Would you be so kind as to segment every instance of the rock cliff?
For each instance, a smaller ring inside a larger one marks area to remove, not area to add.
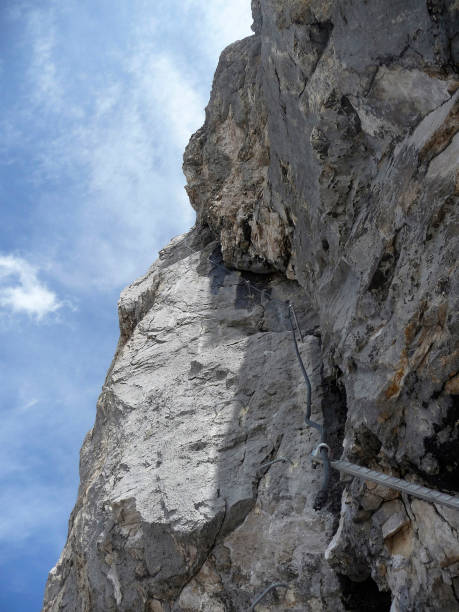
[[[324,422],[333,456],[448,492],[459,492],[457,246],[459,47],[457,2],[445,0],[253,0],[254,35],[230,46],[221,54],[203,127],[191,139],[183,158],[188,194],[197,214],[196,228],[168,244],[146,275],[124,290],[119,303],[120,341],[98,403],[96,422],[81,448],[81,483],[65,549],[48,579],[43,611],[241,611],[272,581],[289,584],[269,594],[256,610],[367,610],[401,612],[459,609],[459,512],[360,481],[333,476],[328,503],[316,505],[322,470],[313,468],[309,456],[317,443],[317,433],[304,425],[305,390],[289,329],[285,301],[294,303],[305,337],[299,348],[312,382],[313,417]],[[276,457],[288,459],[261,468]]]

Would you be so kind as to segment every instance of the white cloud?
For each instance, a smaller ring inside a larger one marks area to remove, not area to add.
[[[147,61],[143,74],[148,74],[147,78],[139,82],[139,94],[146,100],[150,99],[154,101],[156,108],[161,108],[167,124],[162,126],[173,139],[176,147],[183,150],[191,136],[201,125],[204,120],[204,109],[206,101],[199,93],[194,85],[187,76],[174,62],[170,56],[163,54],[156,54]]]
[[[29,252],[23,257],[0,254],[0,314],[24,314],[40,321],[65,305],[40,275],[41,266],[31,265],[35,252],[54,262],[50,274],[73,292],[72,300],[98,299],[102,291],[123,285],[145,270],[169,237],[191,226],[195,217],[183,188],[184,180],[180,169],[183,149],[192,132],[201,125],[219,52],[228,44],[250,33],[250,0],[159,0],[152,2],[113,3],[114,21],[100,24],[100,17],[90,2],[15,0],[8,17],[23,25],[23,37],[15,51],[26,63],[18,96],[0,124],[0,153],[8,165],[26,159],[26,174],[20,175],[25,189],[31,185],[30,214],[34,222],[27,225]],[[24,547],[33,537],[53,538],[61,547],[69,511],[75,497],[78,441],[91,422],[100,380],[89,380],[100,361],[91,362],[91,368],[81,371],[81,363],[90,360],[93,319],[81,326],[81,342],[86,348],[80,362],[56,358],[60,353],[49,349],[53,342],[62,342],[60,329],[54,340],[43,326],[32,326],[33,336],[20,343],[13,337],[11,355],[22,352],[16,363],[6,350],[11,369],[8,377],[11,389],[24,387],[23,394],[8,396],[3,383],[1,400],[5,407],[0,434],[0,542],[4,550],[21,540]],[[36,347],[36,356],[26,368],[21,357]],[[92,26],[101,38],[94,39]],[[119,14],[128,17],[120,24]]]
[[[204,24],[205,37],[202,40],[212,57],[219,54],[227,45],[252,34],[250,27],[252,23],[251,3],[250,0],[213,0],[204,4],[201,0],[185,0],[185,4],[187,8],[196,10],[201,13]]]
[[[55,139],[51,150],[40,160],[39,171],[48,177],[58,176],[64,169],[63,164],[84,170],[85,194],[81,199],[74,224],[75,234],[71,239],[69,252],[80,259],[76,272],[69,276],[60,264],[60,279],[68,284],[94,286],[107,288],[121,285],[131,280],[149,266],[155,257],[155,250],[159,250],[170,237],[190,227],[194,222],[194,212],[189,204],[183,187],[185,180],[181,173],[181,160],[184,149],[191,135],[203,123],[206,100],[171,56],[157,52],[147,42],[133,49],[125,67],[130,79],[122,81],[109,81],[99,88],[95,101],[96,113],[83,125],[79,123],[68,128],[65,139]],[[140,270],[139,261],[145,262]],[[61,263],[66,267],[65,257]]]
[[[250,27],[252,23],[251,3],[250,0],[233,0],[230,3],[225,0],[215,0],[207,6],[208,14],[208,21],[211,26],[211,36],[216,46],[226,45],[244,37],[252,34]]]
[[[25,260],[11,255],[0,256],[0,308],[6,309],[16,313],[25,313],[40,320],[46,315],[58,310],[62,305],[58,300],[56,295],[40,282],[37,275],[38,271]]]
[[[140,0],[133,2],[129,20],[123,25],[122,34],[115,29],[101,43],[99,56],[97,43],[82,25],[87,23],[87,10],[72,0],[64,5],[54,2],[42,7],[26,2],[21,12],[27,36],[23,43],[29,59],[24,97],[21,101],[22,122],[4,121],[0,128],[9,146],[0,148],[0,152],[16,151],[11,144],[23,145],[27,137],[27,151],[33,153],[33,163],[26,180],[33,183],[43,215],[58,236],[48,238],[45,255],[55,261],[54,276],[71,290],[95,288],[99,291],[119,287],[145,271],[161,248],[175,234],[183,232],[193,224],[195,215],[186,198],[181,167],[183,151],[192,133],[202,125],[211,81],[220,51],[229,43],[250,34],[250,0],[213,0],[206,4],[198,0],[166,0],[150,5]],[[19,307],[25,296],[17,289],[3,298]],[[56,185],[67,185],[65,194],[50,201],[48,195]],[[84,51],[73,56],[72,51],[84,41]],[[94,54],[94,62],[88,66],[84,58]],[[61,219],[66,216],[65,224],[58,228],[55,219]]]

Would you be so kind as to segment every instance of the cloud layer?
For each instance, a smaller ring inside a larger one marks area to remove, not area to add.
[[[19,2],[9,11],[9,28],[17,28],[26,79],[18,85],[19,96],[0,122],[1,139],[9,143],[8,149],[0,148],[0,163],[7,160],[13,170],[28,160],[27,180],[38,196],[33,208],[41,216],[39,225],[48,234],[59,231],[58,239],[43,241],[43,232],[32,231],[29,244],[34,256],[56,261],[55,270],[60,282],[79,289],[120,287],[145,271],[159,250],[173,236],[189,228],[194,223],[194,214],[184,195],[181,162],[184,147],[192,133],[202,125],[212,77],[220,51],[227,44],[250,33],[250,0],[214,0],[204,4],[197,0],[159,0],[151,5],[140,0],[132,0],[129,11],[102,0],[96,9],[86,3],[66,2],[35,3]]]
[[[54,292],[50,291],[38,278],[38,271],[25,260],[11,255],[5,256],[0,256],[0,309],[4,309],[14,313],[23,313],[35,317],[39,320],[49,314],[57,311],[62,306]]]

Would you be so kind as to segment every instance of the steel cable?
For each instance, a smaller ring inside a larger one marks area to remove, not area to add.
[[[315,451],[311,456],[313,461],[322,463],[323,467],[321,486],[314,503],[314,509],[321,509],[328,499],[331,466],[340,471],[357,477],[364,480],[370,480],[391,488],[402,491],[428,501],[445,505],[451,508],[459,509],[459,498],[436,491],[356,465],[343,461],[330,461],[329,448],[326,442],[326,435],[325,426],[315,422],[311,419],[312,409],[312,392],[311,383],[302,359],[296,336],[295,325],[302,343],[303,337],[294,307],[290,302],[286,303],[265,293],[246,279],[242,279],[248,288],[250,294],[251,290],[256,291],[267,300],[279,303],[283,307],[288,306],[288,316],[296,355],[306,386],[306,411],[304,420],[306,425],[317,430],[320,435],[320,442]],[[255,608],[271,590],[279,587],[290,588],[287,583],[277,582],[272,584],[256,597],[247,612],[254,612]],[[260,465],[259,470],[279,462],[288,462],[292,463],[290,459],[280,457]],[[213,265],[229,273],[230,271],[227,267],[217,262],[210,256],[206,259]],[[186,243],[185,246],[192,254],[196,253]]]
[[[248,612],[253,612],[255,609],[256,605],[262,601],[267,594],[272,590],[279,587],[289,588],[289,584],[281,582],[277,582],[275,583],[274,583],[268,587],[259,595],[256,598],[253,602],[248,610]]]
[[[305,423],[309,426],[316,429],[320,434],[320,455],[322,459],[323,466],[323,470],[321,487],[314,503],[314,508],[319,509],[325,504],[328,498],[328,492],[330,476],[330,462],[328,454],[328,447],[325,442],[326,433],[324,425],[321,425],[311,420],[312,406],[312,392],[310,380],[303,362],[299,349],[294,326],[295,320],[299,335],[302,341],[302,335],[293,305],[289,302],[289,318],[296,355],[301,369],[306,386],[306,406]]]
[[[312,394],[311,384],[299,350],[295,329],[295,324],[302,343],[303,337],[293,305],[273,297],[257,287],[247,280],[243,279],[246,285],[253,291],[257,292],[267,300],[280,304],[283,308],[288,307],[288,316],[296,355],[306,386],[306,406],[305,423],[319,432],[320,436],[320,442],[315,452],[310,457],[315,461],[323,464],[322,484],[314,504],[315,509],[320,509],[327,500],[330,476],[330,467],[357,477],[364,480],[370,480],[434,503],[439,503],[459,510],[459,498],[417,485],[376,471],[343,461],[330,461],[329,448],[325,441],[326,437],[325,427],[311,420],[312,404],[311,400]],[[227,272],[232,272],[227,267],[217,262],[210,256],[205,258],[213,265]],[[259,469],[283,461],[290,461],[289,459],[279,458],[261,465]],[[185,241],[184,247],[192,254],[198,252],[192,250]]]
[[[290,302],[287,303],[271,296],[265,294],[265,298],[271,301],[280,303],[283,308],[288,307],[288,315],[296,354],[306,385],[306,410],[305,421],[307,425],[316,429],[320,435],[320,443],[324,444],[320,449],[320,455],[322,459],[323,467],[322,484],[314,503],[314,508],[319,509],[325,504],[328,498],[328,491],[330,476],[330,465],[327,448],[325,444],[325,430],[323,426],[311,420],[312,391],[309,377],[306,371],[298,346],[294,323],[295,323],[301,342],[303,342],[303,337],[294,307]],[[260,290],[247,279],[243,279],[247,287],[263,295],[265,290]],[[216,261],[214,261],[210,255],[207,259],[211,264],[227,272],[230,270]],[[184,245],[193,254],[194,252],[188,245]]]
[[[258,470],[261,470],[262,468],[270,466],[279,462],[287,463],[287,462],[293,465],[293,462],[289,459],[284,457],[280,457],[262,464],[259,466]]]
[[[388,488],[400,491],[429,502],[441,504],[454,509],[459,510],[459,497],[446,494],[402,479],[341,460],[331,461],[331,467],[341,472],[358,478],[362,480],[374,482]],[[322,457],[312,454],[311,459],[315,462],[322,462]]]
[[[266,289],[260,289],[248,280],[243,278],[241,279],[248,288],[258,293],[262,296],[268,301],[275,302],[279,304],[285,308],[286,302],[279,299],[273,297],[266,293]],[[213,259],[211,254],[210,256],[206,257],[206,260],[210,262],[213,266],[217,267],[226,272],[238,272],[235,270],[231,270],[225,266],[218,262]],[[194,251],[185,243],[185,248],[192,254],[200,251]]]

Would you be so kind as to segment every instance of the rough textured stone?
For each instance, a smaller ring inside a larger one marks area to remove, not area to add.
[[[254,2],[255,30],[260,41],[260,57],[245,64],[246,75],[258,61],[262,86],[251,99],[261,119],[254,128],[242,117],[240,128],[255,133],[263,128],[270,161],[256,205],[245,200],[242,185],[237,194],[246,203],[245,222],[251,226],[249,246],[225,237],[218,224],[222,218],[228,227],[242,225],[223,199],[213,203],[226,184],[219,186],[213,199],[203,195],[197,207],[199,219],[230,245],[223,251],[227,262],[238,267],[247,255],[297,279],[311,297],[320,322],[325,377],[335,377],[345,387],[348,411],[343,455],[354,462],[451,491],[458,491],[457,384],[457,221],[454,215],[458,182],[458,85],[454,51],[458,12],[454,2],[284,2],[264,0]],[[343,555],[329,554],[336,568],[355,579],[364,579],[370,571],[381,588],[392,588],[394,609],[415,609],[415,592],[426,609],[458,606],[455,591],[438,582],[435,571],[421,573],[415,557],[426,536],[411,517],[409,575],[413,586],[408,597],[400,581],[391,578],[400,570],[386,564],[381,578],[382,524],[374,525],[370,515],[380,507],[384,497],[354,485],[354,500],[342,509],[349,516],[340,529]],[[221,100],[231,100],[224,75],[226,68],[221,62],[216,81],[221,91],[211,97],[205,127],[198,133],[201,151],[208,148],[212,124],[222,111]],[[194,159],[195,136],[185,155],[185,171]],[[202,167],[195,162],[193,175],[187,174],[191,192]],[[244,86],[236,94],[242,99],[250,93]],[[259,185],[259,175],[252,173],[252,183]],[[212,208],[214,220],[209,223],[206,214]],[[273,236],[282,237],[282,251]],[[375,543],[361,541],[374,536]]]
[[[258,609],[424,611],[459,609],[459,515],[455,512],[361,481],[347,480],[339,509],[342,486],[335,477],[330,504],[317,513],[313,508],[320,476],[307,459],[317,436],[303,425],[304,391],[282,303],[267,300],[269,294],[295,302],[307,337],[301,349],[313,381],[314,416],[323,415],[334,456],[449,492],[459,492],[457,260],[458,132],[459,96],[457,74],[458,7],[453,1],[385,0],[253,0],[254,35],[225,49],[219,62],[204,125],[192,138],[183,158],[187,189],[198,218],[196,230],[169,245],[147,274],[123,293],[119,304],[121,341],[100,398],[96,422],[82,449],[80,493],[71,518],[67,545],[48,582],[44,610],[241,610],[270,582],[281,580],[291,585],[270,595]],[[256,470],[263,461],[276,456],[290,457],[294,464],[276,463],[263,475]],[[211,252],[233,271],[209,263]],[[246,286],[246,278],[265,291],[264,296]]]
[[[248,289],[240,272],[225,271],[209,262],[209,256],[218,257],[219,249],[215,241],[189,250],[195,236],[174,240],[147,274],[122,293],[119,305],[122,338],[100,398],[96,423],[82,448],[80,496],[71,520],[68,544],[56,568],[51,572],[44,609],[113,610],[237,610],[248,606],[255,593],[280,574],[293,585],[289,593],[290,608],[301,610],[310,599],[333,601],[335,610],[341,610],[339,582],[322,555],[333,532],[333,514],[327,511],[319,514],[312,509],[320,473],[311,469],[309,455],[317,438],[302,426],[304,391],[287,323],[285,305],[270,298],[295,300],[304,329],[314,328],[316,322],[301,287],[278,274],[249,278],[264,294]],[[300,347],[314,384],[314,413],[319,419],[322,399],[319,338],[308,334]],[[292,463],[280,463],[258,471],[264,460],[286,455]]]

